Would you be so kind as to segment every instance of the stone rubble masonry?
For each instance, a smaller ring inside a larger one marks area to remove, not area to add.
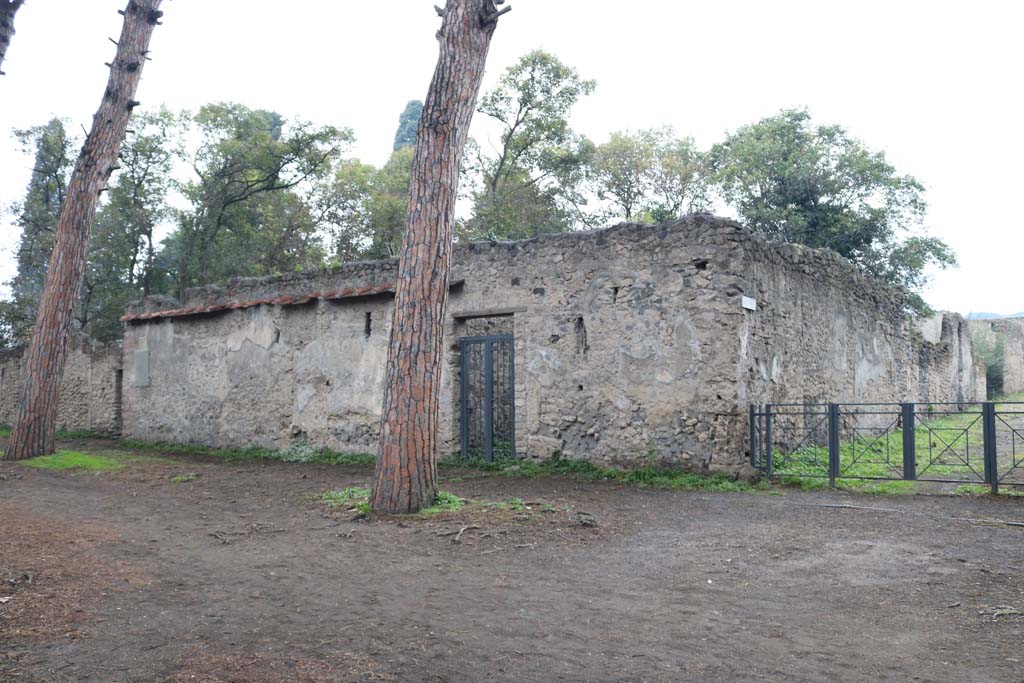
[[[737,470],[745,460],[748,403],[792,401],[969,401],[977,398],[978,380],[970,334],[962,318],[947,313],[927,324],[907,313],[901,292],[869,278],[834,253],[766,242],[729,220],[698,215],[656,226],[625,224],[598,231],[551,235],[510,243],[481,242],[455,246],[446,334],[448,361],[442,371],[441,456],[459,450],[459,338],[501,331],[515,335],[517,446],[522,456],[545,457],[555,452],[607,465],[664,464],[697,470]],[[188,289],[184,301],[152,297],[131,307],[127,315],[156,314],[126,322],[124,343],[123,434],[133,438],[226,447],[249,445],[280,448],[303,442],[344,452],[375,452],[396,262],[350,263],[328,270],[233,281],[224,286]],[[380,287],[383,293],[336,300],[316,297],[317,293]],[[231,308],[232,304],[280,298],[283,303]],[[744,307],[744,297],[756,300],[756,311]],[[158,313],[178,309],[175,318]]]
[[[87,431],[107,435],[118,435],[121,431],[121,343],[103,344],[76,334],[70,345],[61,389],[57,428],[68,431]],[[0,352],[0,423],[11,424],[15,416],[17,399],[20,388],[25,346],[16,349]]]
[[[995,341],[1001,341],[1003,345],[1004,368],[1003,373],[1003,385],[1002,394],[1007,395],[1024,392],[1024,318],[1003,318],[988,320],[972,320],[970,324],[971,330],[975,338],[988,337]]]

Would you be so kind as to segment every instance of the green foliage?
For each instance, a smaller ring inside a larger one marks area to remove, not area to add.
[[[17,462],[26,466],[40,469],[55,470],[71,470],[92,471],[96,472],[117,470],[123,467],[122,463],[115,459],[103,456],[74,451],[59,451],[54,454]]]
[[[55,118],[43,125],[13,132],[25,153],[34,155],[32,173],[24,199],[10,207],[21,232],[16,255],[17,273],[7,284],[11,291],[11,298],[0,305],[0,347],[10,348],[27,342],[30,337],[45,280],[53,243],[53,238],[75,158],[76,140],[67,133],[62,120]]]
[[[593,481],[610,481],[645,487],[664,488],[680,490],[728,491],[733,492],[754,490],[751,485],[720,474],[704,475],[695,474],[676,469],[651,465],[636,469],[615,469],[602,467],[587,461],[562,458],[558,453],[547,459],[506,459],[489,463],[482,460],[451,459],[439,461],[439,467],[452,468],[471,468],[501,473],[505,476],[516,478],[530,478],[544,476],[564,476]]]
[[[141,113],[134,116],[120,156],[120,169],[112,181],[107,202],[100,208],[95,219],[77,315],[81,326],[88,335],[101,341],[109,341],[119,338],[122,332],[121,316],[128,303],[166,288],[157,264],[157,247],[154,237],[155,228],[171,216],[166,197],[172,186],[173,167],[181,152],[180,142],[185,123],[182,117],[164,109],[154,113]]]
[[[315,449],[315,455],[307,451],[309,447],[301,445],[287,449],[279,450],[254,447],[227,449],[219,449],[201,446],[163,442],[151,442],[129,439],[122,439],[118,442],[121,446],[137,450],[212,457],[228,460],[269,460],[295,462],[295,458],[300,456],[304,458],[301,462],[334,465],[351,465],[366,466],[375,464],[375,456],[371,454],[339,453],[325,449]]]
[[[919,233],[926,209],[923,185],[911,176],[898,174],[882,153],[869,150],[839,126],[812,126],[807,111],[787,110],[740,129],[712,148],[708,156],[712,183],[748,227],[772,239],[835,250],[872,275],[907,289],[911,293],[909,305],[920,311],[928,310],[918,293],[927,281],[925,270],[930,264],[943,268],[957,263],[950,248],[940,240]]]
[[[368,500],[371,494],[370,489],[363,487],[349,487],[340,490],[328,491],[321,496],[321,501],[332,507],[354,507],[362,503],[368,505]]]
[[[417,131],[422,112],[424,105],[422,101],[418,100],[411,100],[407,104],[400,116],[398,128],[394,140],[393,151],[397,151],[405,147],[414,147],[417,139]]]
[[[6,424],[0,424],[0,437],[10,437],[12,429],[10,425]]]
[[[500,143],[494,155],[485,154],[479,144],[468,146],[466,169],[477,178],[477,186],[470,192],[473,203],[473,215],[459,231],[462,238],[520,239],[544,232],[562,232],[585,218],[581,206],[585,203],[581,191],[587,162],[593,151],[593,143],[571,130],[567,115],[579,99],[593,92],[596,82],[581,78],[575,69],[568,67],[551,54],[536,49],[524,56],[503,74],[496,87],[481,98],[477,109],[500,127]]]
[[[179,296],[186,287],[225,280],[229,277],[273,274],[321,265],[324,256],[318,233],[320,225],[297,191],[330,179],[333,165],[352,138],[351,131],[299,121],[287,121],[276,113],[230,104],[205,105],[194,118],[201,138],[190,164],[196,176],[179,187],[191,208],[178,212],[176,231],[166,240],[164,251],[175,272],[175,290]]]
[[[707,204],[702,167],[702,158],[692,138],[678,139],[671,128],[641,130],[636,133],[624,132],[613,133],[609,141],[597,147],[590,165],[589,179],[598,198],[613,204],[607,216],[621,218],[628,221],[668,221],[683,214],[705,209]]]
[[[426,508],[421,509],[418,514],[424,516],[430,516],[447,512],[452,512],[460,510],[465,505],[465,501],[456,495],[448,492],[438,491],[435,497],[434,504]]]
[[[287,462],[320,462],[324,457],[324,449],[311,446],[303,441],[294,444],[277,452],[280,460]]]
[[[320,201],[330,208],[329,228],[333,257],[340,261],[364,258],[383,259],[395,257],[400,249],[404,233],[413,148],[406,146],[394,152],[381,170],[353,159],[344,161],[339,167],[331,186],[325,189]]]
[[[179,484],[190,483],[198,479],[199,475],[195,472],[190,472],[185,474],[177,475],[171,478],[172,483]]]
[[[947,408],[927,407],[918,415],[914,435],[919,477],[953,479],[977,477],[981,466],[980,460],[971,470],[964,463],[966,445],[970,444],[974,459],[979,459],[984,437],[980,406],[974,405],[961,412],[945,412]],[[902,457],[903,429],[893,429],[886,435],[876,436],[865,431],[840,443],[840,475],[836,482],[836,487],[866,493],[911,493],[917,490],[918,481],[871,481],[867,478],[902,477]],[[773,453],[773,469],[777,472],[781,483],[812,489],[828,486],[828,450],[826,446],[810,444],[790,450],[776,448]],[[1013,453],[999,452],[1001,471],[1011,464]],[[1013,401],[1024,396],[1014,396],[1007,399]]]

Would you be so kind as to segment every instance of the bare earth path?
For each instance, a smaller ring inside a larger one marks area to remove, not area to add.
[[[524,500],[522,510],[476,506],[430,519],[351,521],[352,512],[330,510],[316,499],[325,490],[369,483],[371,468],[226,462],[178,456],[147,460],[107,474],[52,472],[0,463],[0,601],[0,654],[0,681],[196,682],[266,683],[280,681],[889,681],[1024,682],[1024,529],[981,520],[1024,520],[1024,498],[874,497],[829,493],[714,494],[648,490],[559,479],[516,479],[448,471],[441,487],[476,501]],[[822,507],[835,504],[890,508],[901,512]],[[100,452],[113,446],[93,441],[76,447]],[[589,513],[598,525],[579,524],[580,511]]]

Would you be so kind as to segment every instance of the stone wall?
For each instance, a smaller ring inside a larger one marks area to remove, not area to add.
[[[515,243],[478,243],[456,246],[447,321],[440,412],[441,444],[446,453],[459,447],[460,337],[501,332],[515,335],[517,445],[521,454],[540,458],[554,453],[609,464],[664,463],[699,469],[737,467],[745,453],[746,407],[752,401],[961,401],[974,399],[978,380],[968,331],[959,316],[944,316],[922,331],[896,291],[866,277],[833,253],[767,243],[732,222],[707,216],[693,216],[666,226],[621,225],[603,231],[544,236]],[[152,298],[129,312],[138,317],[127,324],[125,340],[124,433],[131,437],[222,446],[258,445],[282,448],[299,440],[341,451],[374,451],[396,267],[394,261],[350,264],[328,271],[231,282],[227,287],[189,290],[184,302]]]
[[[1002,394],[1007,395],[1024,392],[1024,318],[1005,318],[990,320],[975,320],[970,323],[971,331],[974,336],[992,346],[1001,344],[1004,364]]]
[[[101,344],[75,334],[71,341],[61,391],[58,415],[58,428],[67,431],[86,431],[114,435],[121,431],[120,395],[121,357],[120,344]],[[17,399],[20,386],[24,347],[10,351],[0,352],[0,423],[11,424],[15,417]]]

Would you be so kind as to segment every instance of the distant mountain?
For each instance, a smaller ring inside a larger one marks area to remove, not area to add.
[[[1019,318],[1024,317],[1024,311],[1008,315],[984,312],[970,313],[966,316],[968,320],[986,320],[1008,318]]]

